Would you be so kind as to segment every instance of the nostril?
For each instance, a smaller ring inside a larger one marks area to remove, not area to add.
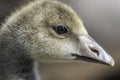
[[[89,47],[91,51],[95,53],[99,56],[99,51],[97,49]]]

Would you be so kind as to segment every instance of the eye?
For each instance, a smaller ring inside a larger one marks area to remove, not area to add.
[[[59,25],[61,26],[53,27],[53,28],[57,34],[64,34],[68,32],[68,30],[66,26]]]

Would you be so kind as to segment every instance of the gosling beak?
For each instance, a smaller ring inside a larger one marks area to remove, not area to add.
[[[113,59],[100,45],[93,39],[88,35],[83,35],[85,36],[79,36],[80,45],[79,50],[79,54],[73,54],[74,57],[75,55],[77,60],[81,59],[86,61],[100,63],[109,65],[114,66],[114,64],[115,64]]]

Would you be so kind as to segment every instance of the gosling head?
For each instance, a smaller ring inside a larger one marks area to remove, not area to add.
[[[27,7],[23,8],[23,10],[19,11],[17,15],[19,15],[23,17],[18,21],[20,22],[22,21],[27,23],[24,23],[20,25],[25,25],[26,29],[26,31],[28,31],[30,35],[29,41],[33,42],[29,46],[31,50],[29,55],[36,61],[43,61],[50,60],[57,61],[61,60],[66,61],[78,61],[83,60],[88,61],[105,63],[113,66],[114,65],[114,61],[110,55],[93,39],[90,37],[85,28],[82,22],[76,13],[69,7],[64,4],[54,0],[47,0],[39,1],[39,0],[32,3],[32,4]],[[16,16],[15,14],[14,18]],[[8,23],[10,21],[9,19]],[[28,22],[28,26],[27,24]]]

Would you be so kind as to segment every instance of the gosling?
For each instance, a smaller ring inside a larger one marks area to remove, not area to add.
[[[78,62],[82,60],[87,61],[102,63],[108,64],[113,66],[114,65],[114,61],[110,55],[99,45],[90,37],[83,24],[81,20],[75,12],[68,6],[55,0],[36,0],[18,10],[14,13],[8,18],[7,18],[5,22],[2,26],[0,30],[0,80],[37,80],[35,71],[32,69],[35,67],[35,63],[37,63],[41,61],[64,61],[74,61]]]

